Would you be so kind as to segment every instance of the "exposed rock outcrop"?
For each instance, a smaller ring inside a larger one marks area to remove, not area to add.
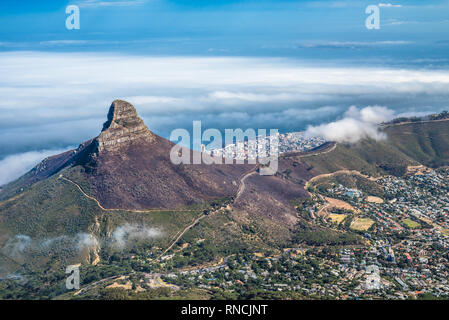
[[[141,140],[149,143],[154,141],[155,137],[153,133],[146,126],[141,118],[139,118],[136,109],[129,103],[122,100],[115,100],[110,107],[108,114],[108,120],[104,123],[102,131],[99,136],[95,139],[99,153],[105,150],[115,150],[123,146],[127,145],[136,140]]]

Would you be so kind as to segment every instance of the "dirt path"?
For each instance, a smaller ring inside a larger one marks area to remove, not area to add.
[[[174,240],[171,244],[156,260],[158,260],[173,248],[174,245],[181,239],[184,234],[196,225],[199,221],[208,216],[214,215],[215,214],[223,208],[219,208],[217,209],[216,209],[212,212],[208,214],[204,214],[204,213],[199,217],[191,224],[186,227]],[[248,177],[257,173],[258,166],[257,165],[241,177],[239,183],[239,187],[236,195],[233,201],[234,202],[237,200],[244,191],[246,186],[245,181]]]
[[[249,172],[244,175],[240,180],[240,185],[238,191],[236,195],[235,201],[239,198],[244,191],[246,187],[245,180],[249,177],[257,173],[258,166],[254,168]],[[296,157],[302,158],[307,157],[320,155],[332,152],[336,148],[337,144],[335,142],[330,148],[323,151],[307,153],[303,155],[299,155]]]
[[[331,148],[330,148],[326,150],[317,152],[313,152],[309,154],[300,155],[299,158],[302,158],[316,156],[329,153],[335,150],[337,146],[337,143],[334,143]]]
[[[256,171],[252,171],[250,172],[249,172],[242,177],[240,181],[240,185],[234,201],[236,201],[241,195],[244,191],[246,187],[245,180],[252,175],[256,174],[258,172]],[[256,170],[255,168],[254,170]]]
[[[140,213],[153,212],[167,211],[174,212],[194,212],[199,210],[179,210],[157,209],[137,210],[123,209],[119,209],[111,208],[113,209],[104,208],[98,200],[94,197],[89,195],[82,189],[80,185],[73,181],[61,175],[57,179],[62,179],[72,184],[87,198],[91,200],[95,201],[98,207],[105,211],[124,211]],[[203,219],[208,216],[216,213],[222,208],[214,210],[211,214],[203,214],[194,220],[191,224],[186,227],[179,233],[175,237],[171,244],[155,260],[158,260],[173,248],[173,247],[183,236],[187,232]],[[257,165],[252,170],[244,175],[240,180],[240,184],[234,201],[238,199],[245,189],[245,180],[250,176],[257,173]]]
[[[330,203],[326,203],[325,205],[320,208],[316,215],[319,216],[321,216],[325,210],[327,210],[331,205]]]
[[[171,244],[155,259],[152,261],[157,261],[173,248],[176,244],[183,236],[187,232],[200,222],[203,219],[208,216],[218,213],[221,208],[215,210],[209,214],[203,214],[197,218],[190,224],[186,227],[179,233],[175,237]],[[121,211],[140,212],[163,211],[198,211],[196,210],[171,210],[161,209],[139,210],[113,209],[104,208],[98,200],[84,192],[84,190],[75,182],[61,175],[60,178],[75,185],[80,192],[86,197],[90,199],[95,201],[98,206],[103,210],[108,211]],[[233,202],[237,200],[245,190],[246,187],[245,180],[249,177],[257,173],[258,166],[256,166],[240,178],[239,188]],[[75,295],[83,294],[94,287],[106,281],[115,279],[120,277],[124,275],[119,275],[100,280],[94,283],[90,284],[83,288],[78,291]],[[307,154],[299,157],[313,156],[321,154],[328,153],[332,151],[337,147],[335,143],[331,148],[322,152]]]
[[[26,193],[22,192],[21,194],[14,196],[6,200],[0,202],[0,206],[1,206],[8,203],[21,197]]]
[[[110,208],[110,209],[103,207],[99,201],[94,197],[89,195],[82,189],[80,185],[73,181],[61,175],[58,178],[62,179],[74,185],[85,197],[94,201],[98,206],[100,208],[105,211],[124,211],[140,213],[153,212],[168,211],[172,212],[176,211],[181,212],[193,212],[199,210],[179,210],[157,209],[138,210],[122,209]],[[173,248],[173,247],[183,236],[187,232],[203,219],[208,216],[217,213],[221,208],[209,214],[203,214],[197,218],[180,232],[171,243],[156,260],[158,260]],[[246,187],[245,180],[249,177],[257,173],[258,166],[257,165],[240,178],[238,191],[234,199],[234,203],[242,195]],[[328,153],[332,151],[336,148],[336,143],[332,147],[324,151],[316,153],[306,154],[298,157],[316,156],[316,155]]]
[[[208,216],[209,215],[204,214],[199,217],[195,219],[193,223],[187,226],[175,239],[170,245],[169,247],[164,250],[162,254],[157,258],[155,259],[156,261],[161,259],[166,253],[170,251],[177,242],[181,239],[184,234],[196,225],[199,221]]]
[[[73,294],[76,295],[81,295],[88,291],[88,290],[92,289],[100,284],[105,282],[109,280],[115,280],[123,276],[124,275],[116,275],[118,276],[113,276],[106,278],[100,280],[90,284],[82,288],[78,291]],[[134,274],[132,273],[131,273],[127,275]]]
[[[140,210],[131,209],[111,208],[107,208],[103,207],[99,201],[94,197],[89,195],[75,182],[61,175],[57,179],[62,179],[76,186],[76,187],[85,197],[94,201],[95,201],[98,207],[105,211],[123,211],[139,213],[156,212],[195,212],[200,210],[196,209],[198,210],[190,210],[172,209],[160,208]]]
[[[352,175],[356,175],[367,179],[373,181],[375,181],[381,177],[370,177],[359,172],[360,171],[352,170],[340,170],[331,173],[321,174],[314,177],[307,181],[305,185],[305,189],[307,190],[310,184],[311,183],[317,180],[322,178],[331,177],[337,175],[345,174]]]

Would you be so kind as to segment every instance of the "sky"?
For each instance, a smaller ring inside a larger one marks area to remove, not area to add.
[[[244,1],[199,0],[195,1],[133,0],[26,1],[0,1],[0,173],[0,185],[12,180],[36,164],[39,158],[75,146],[99,133],[113,99],[124,99],[133,103],[150,129],[167,138],[176,127],[191,130],[193,120],[201,120],[204,128],[253,128],[278,129],[282,132],[304,130],[310,126],[324,127],[331,122],[341,125],[351,110],[386,110],[388,115],[422,115],[449,109],[449,0],[376,2],[370,1],[316,1],[270,0]],[[80,11],[80,30],[67,30],[67,5],[77,5]],[[376,5],[380,12],[380,29],[366,29],[367,5]]]

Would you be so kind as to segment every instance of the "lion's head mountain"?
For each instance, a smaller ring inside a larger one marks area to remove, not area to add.
[[[116,249],[107,244],[117,235],[117,230],[135,230],[137,236],[131,238],[139,242],[140,227],[156,229],[158,237],[144,240],[136,247],[121,249],[136,253],[143,249],[152,258],[146,263],[153,263],[158,256],[171,250],[181,242],[192,245],[207,238],[216,255],[225,256],[246,250],[274,251],[300,244],[313,243],[317,234],[326,234],[324,245],[347,244],[360,244],[364,241],[361,235],[338,231],[318,223],[315,214],[301,209],[301,204],[311,200],[312,193],[308,181],[317,176],[343,171],[360,173],[356,178],[338,181],[351,187],[375,189],[370,178],[385,175],[405,175],[409,166],[439,167],[449,164],[449,127],[447,121],[428,121],[384,125],[381,129],[388,137],[384,142],[366,139],[354,144],[346,144],[330,142],[308,152],[282,154],[279,159],[279,168],[274,176],[257,175],[257,164],[173,164],[169,156],[174,143],[150,131],[151,123],[145,124],[132,104],[116,99],[110,107],[102,130],[98,136],[80,144],[78,148],[45,159],[25,175],[3,187],[0,192],[0,248],[10,247],[15,239],[30,239],[30,249],[19,253],[15,258],[2,251],[0,262],[5,274],[12,268],[24,273],[37,272],[43,268],[58,270],[68,263],[101,264],[110,260]],[[82,234],[97,239],[95,244],[80,251],[78,247],[58,247],[43,254],[41,244],[50,239],[78,239]]]

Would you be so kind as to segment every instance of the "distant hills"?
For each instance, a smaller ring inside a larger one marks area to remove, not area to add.
[[[447,111],[442,111],[441,113],[437,114],[432,114],[424,116],[418,117],[420,116],[406,117],[399,117],[392,120],[388,122],[384,123],[385,125],[392,124],[409,123],[430,121],[441,120],[449,119],[449,112]]]
[[[398,175],[399,176],[405,174],[407,167],[420,164],[434,168],[449,165],[449,118],[444,119],[416,122],[409,122],[386,125],[381,129],[387,134],[387,139],[383,141],[376,141],[367,139],[362,140],[355,144],[339,144],[333,152],[315,157],[311,158],[306,158],[303,160],[320,173],[324,173],[331,172],[343,169],[356,170],[374,176],[386,174]]]

